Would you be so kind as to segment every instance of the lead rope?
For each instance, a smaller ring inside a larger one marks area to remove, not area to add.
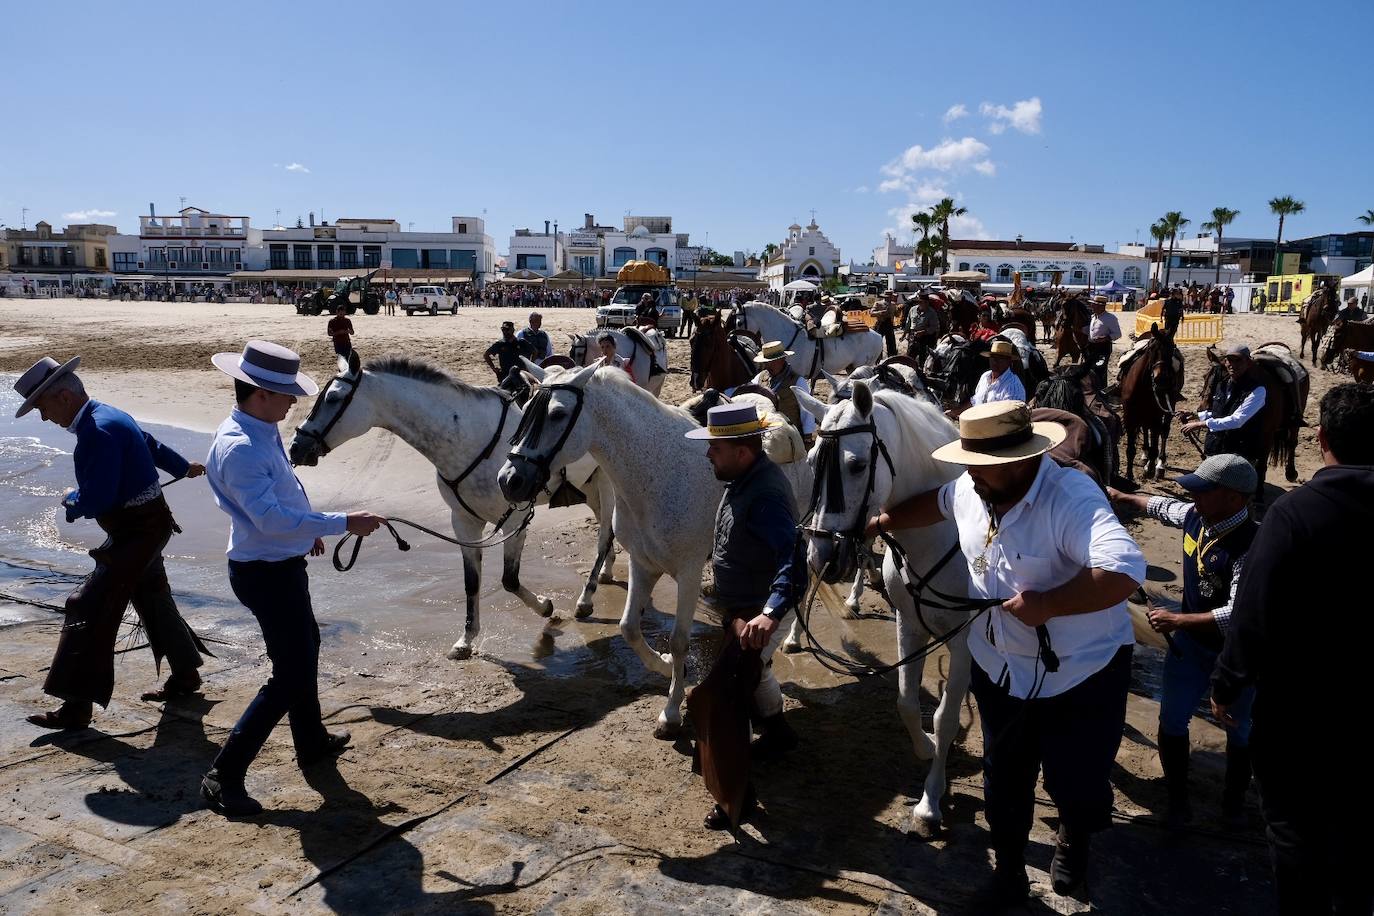
[[[390,518],[383,524],[394,539],[398,550],[403,552],[411,550],[411,544],[402,538],[393,525],[403,525],[462,548],[483,549],[502,544],[522,534],[533,520],[533,508],[531,504],[525,517],[516,529],[495,540],[490,536],[475,542],[469,542],[449,536],[409,520],[401,518]],[[333,567],[340,572],[346,572],[352,569],[356,562],[364,539],[348,531],[336,544],[332,559]],[[519,507],[512,505],[498,523],[493,535],[500,531],[500,527]],[[343,549],[351,539],[354,546],[346,562],[342,560]]]

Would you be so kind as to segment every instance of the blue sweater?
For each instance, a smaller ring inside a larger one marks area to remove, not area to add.
[[[77,440],[73,456],[78,489],[67,502],[67,518],[69,522],[79,517],[95,518],[120,507],[158,482],[158,467],[177,477],[183,477],[189,468],[188,461],[141,429],[133,418],[119,409],[92,399],[79,415],[74,430]]]

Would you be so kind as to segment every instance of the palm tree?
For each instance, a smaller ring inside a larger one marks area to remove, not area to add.
[[[1365,225],[1374,225],[1374,209],[1367,209],[1365,213],[1357,217],[1357,220]]]
[[[1223,207],[1216,207],[1211,212],[1212,220],[1203,223],[1201,229],[1216,232],[1216,269],[1214,285],[1219,287],[1220,265],[1222,251],[1221,246],[1224,229],[1229,224],[1239,215],[1239,211]]]
[[[1173,251],[1177,234],[1191,222],[1179,211],[1169,211],[1160,219],[1167,230],[1169,235],[1169,261],[1166,265],[1165,282],[1167,287],[1171,272]]]
[[[770,242],[764,246],[763,250],[762,259],[765,264],[769,261],[778,250],[778,245]]]
[[[930,273],[930,268],[941,254],[943,243],[943,237],[937,233],[933,233],[919,240],[915,246],[915,250],[920,259],[921,271],[923,275]]]
[[[925,241],[936,226],[937,222],[932,212],[922,210],[912,214],[912,222],[916,230],[921,233],[921,239],[916,246],[918,250],[922,247],[920,243]],[[923,275],[927,273],[929,265],[926,255],[921,255],[920,269]]]
[[[931,208],[932,215],[936,221],[940,223],[943,241],[942,248],[942,258],[943,270],[948,271],[949,267],[948,249],[950,237],[949,230],[949,222],[951,218],[967,214],[967,208],[957,206],[952,198],[946,197],[941,200]]]
[[[1276,238],[1276,249],[1273,270],[1276,275],[1281,269],[1281,243],[1285,216],[1294,215],[1305,211],[1305,203],[1290,196],[1272,198],[1268,203],[1272,213],[1279,216],[1278,232]]]
[[[1164,268],[1163,253],[1163,243],[1169,236],[1168,230],[1162,221],[1150,225],[1150,234],[1157,244],[1156,264],[1158,265],[1155,277],[1156,288],[1162,287],[1160,272]]]

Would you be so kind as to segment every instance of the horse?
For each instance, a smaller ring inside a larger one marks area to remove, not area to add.
[[[660,396],[668,366],[666,341],[658,331],[628,326],[618,330],[600,329],[583,334],[569,334],[570,344],[569,357],[576,366],[585,367],[595,364],[601,357],[600,350],[595,341],[602,333],[609,333],[615,338],[617,355],[628,361],[636,383],[656,397]]]
[[[1329,370],[1337,355],[1348,350],[1365,351],[1374,350],[1374,320],[1356,321],[1337,320],[1331,323],[1328,343],[1321,357],[1321,368]],[[1316,345],[1314,341],[1314,359],[1316,355]]]
[[[1083,300],[1076,295],[1071,295],[1063,300],[1056,320],[1055,331],[1056,360],[1053,368],[1057,369],[1064,358],[1068,357],[1071,362],[1076,362],[1085,356],[1088,342],[1086,329],[1091,319],[1091,313]]]
[[[746,353],[753,342],[746,338],[728,334],[719,315],[702,315],[697,329],[690,339],[690,381],[693,392],[711,388],[727,391],[751,381],[759,370]]]
[[[1323,288],[1315,291],[1304,301],[1298,321],[1301,334],[1299,358],[1303,358],[1309,339],[1311,342],[1314,360],[1317,355],[1317,349],[1331,324],[1334,316],[1334,290]]]
[[[913,358],[901,355],[886,358],[875,366],[860,366],[843,379],[823,371],[823,376],[831,388],[830,405],[851,397],[853,382],[865,381],[872,391],[894,390],[912,397],[924,398],[939,407],[939,399],[928,386],[923,372]]]
[[[558,470],[590,453],[616,491],[615,530],[629,557],[629,588],[619,630],[647,668],[671,678],[668,695],[654,731],[655,737],[670,741],[680,733],[685,685],[685,661],[705,563],[714,542],[715,517],[723,489],[706,458],[702,444],[683,435],[697,424],[685,410],[663,403],[633,384],[624,372],[608,368],[542,369],[527,361],[526,380],[536,391],[497,479],[505,498],[518,503],[538,493]],[[666,573],[677,585],[675,617],[667,654],[654,651],[644,641],[640,623],[658,579]],[[804,461],[780,466],[796,492],[810,492],[809,469]]]
[[[812,450],[810,461],[819,485],[807,525],[809,567],[826,582],[843,581],[854,574],[863,530],[870,515],[957,478],[962,468],[931,458],[931,451],[959,437],[957,430],[936,406],[890,391],[872,392],[864,382],[855,382],[851,399],[828,407],[805,393],[797,395],[803,406],[819,418],[821,444]],[[913,807],[912,832],[927,839],[940,832],[948,755],[959,728],[959,714],[971,676],[971,658],[965,630],[948,640],[949,672],[934,718],[934,736],[924,732],[920,694],[925,656],[898,668],[898,710],[912,741],[917,760],[931,761],[919,802]],[[891,532],[916,577],[932,574],[927,584],[945,595],[969,594],[968,568],[958,548],[958,531],[951,520],[933,526]],[[898,657],[907,658],[927,647],[932,639],[967,624],[969,612],[923,601],[919,609],[899,574],[897,552],[889,550],[883,558],[883,574],[896,616]]]
[[[1094,468],[1104,486],[1111,485],[1117,471],[1117,445],[1120,434],[1120,421],[1108,409],[1096,390],[1096,376],[1086,364],[1078,364],[1058,370],[1034,389],[1032,408],[1037,409],[1045,408],[1064,411],[1080,418],[1090,429],[1096,446],[1082,457],[1089,466]],[[1091,403],[1088,396],[1090,390],[1094,396]]]
[[[1292,484],[1298,480],[1295,458],[1300,429],[1305,426],[1304,416],[1310,389],[1310,377],[1299,363],[1292,361],[1291,350],[1284,343],[1270,343],[1257,348],[1253,354],[1254,364],[1262,379],[1265,395],[1260,437],[1269,466],[1285,465],[1285,479]],[[1210,366],[1203,383],[1199,410],[1209,410],[1226,375],[1225,367],[1213,346],[1205,350]],[[1257,465],[1259,472],[1259,492],[1263,492],[1266,462]],[[1291,382],[1284,375],[1294,376]]]
[[[787,358],[789,366],[801,376],[813,381],[820,377],[821,369],[833,373],[851,370],[856,367],[875,363],[882,358],[884,343],[883,336],[871,330],[847,333],[839,337],[809,337],[804,326],[783,312],[765,304],[751,301],[738,306],[732,311],[729,330],[737,330],[756,336],[760,343],[775,340],[781,341],[785,349],[794,353]]]
[[[502,586],[543,617],[551,616],[554,609],[550,599],[532,593],[519,582],[527,510],[513,512],[496,491],[496,475],[504,456],[494,447],[509,436],[521,419],[521,411],[500,388],[473,386],[424,361],[394,356],[371,361],[363,367],[356,349],[338,362],[338,375],[321,390],[305,423],[298,427],[288,454],[293,465],[315,466],[326,453],[378,426],[391,432],[425,456],[434,465],[439,493],[449,509],[455,538],[470,544],[478,543],[488,522],[504,537]],[[598,522],[597,562],[577,602],[576,615],[582,619],[591,613],[597,578],[608,582],[613,554],[611,521],[615,504],[615,490],[591,461],[572,466],[557,480],[583,493]],[[454,660],[469,659],[480,630],[481,548],[461,547],[467,613],[463,634],[447,655]],[[549,493],[536,496],[547,503]]]
[[[926,377],[930,387],[939,392],[943,405],[950,407],[956,407],[969,401],[976,389],[979,380],[989,366],[985,357],[988,348],[978,341],[969,340],[959,335],[952,334],[942,337],[927,359]]]
[[[1121,403],[1127,441],[1125,477],[1133,483],[1137,436],[1143,435],[1146,452],[1146,480],[1163,473],[1165,465],[1168,433],[1177,402],[1181,399],[1183,372],[1174,366],[1175,348],[1171,337],[1155,325],[1143,336],[1147,341],[1129,367],[1121,384]]]
[[[1005,326],[997,336],[1012,343],[1020,356],[1021,364],[1017,372],[1027,392],[1032,392],[1051,374],[1043,356],[1038,350],[1029,335],[1020,327],[1014,324],[1010,326]]]

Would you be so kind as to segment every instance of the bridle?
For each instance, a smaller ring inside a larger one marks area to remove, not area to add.
[[[513,446],[508,454],[508,460],[518,458],[534,466],[536,470],[536,489],[543,489],[552,475],[552,463],[567,441],[583,409],[585,393],[581,387],[569,384],[550,384],[540,386],[525,409],[520,423],[509,442]],[[569,419],[553,447],[545,454],[532,453],[526,449],[532,449],[542,434],[552,397],[555,391],[568,391],[574,395],[574,402]]]
[[[802,532],[808,536],[857,545],[865,541],[864,532],[868,519],[868,508],[874,490],[879,456],[885,462],[891,475],[895,478],[895,466],[871,419],[868,423],[837,429],[816,431],[819,442],[812,493],[808,510],[801,526]],[[846,507],[842,477],[841,440],[845,435],[871,434],[868,467],[868,476],[854,523],[847,529],[835,531],[818,527],[813,521],[826,510],[843,511]]]
[[[311,438],[317,442],[320,456],[327,455],[331,450],[326,441],[328,434],[339,421],[354,398],[363,378],[363,373],[360,369],[355,379],[343,374],[336,375],[324,390],[325,395],[336,382],[347,385],[348,389],[338,410],[326,423],[321,431],[306,428],[316,416],[327,399],[323,396],[317,399],[303,424],[295,429],[296,435]]]

